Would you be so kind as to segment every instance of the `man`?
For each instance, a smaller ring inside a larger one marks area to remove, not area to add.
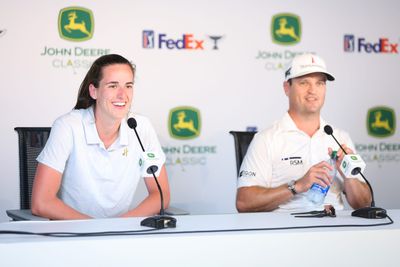
[[[325,204],[331,204],[337,209],[343,209],[343,202],[341,192],[344,192],[349,204],[354,209],[367,206],[371,203],[371,195],[368,187],[361,177],[344,177],[340,170],[336,177],[331,177],[328,173],[333,167],[326,162],[333,150],[338,151],[337,168],[345,155],[330,135],[325,134],[323,128],[327,124],[320,116],[321,109],[324,103],[326,91],[326,80],[333,81],[334,77],[327,71],[324,61],[318,56],[311,54],[303,54],[295,57],[285,74],[284,91],[289,100],[289,110],[280,121],[276,122],[272,127],[256,134],[243,161],[239,175],[236,205],[239,212],[275,211],[311,210],[322,209]],[[306,193],[314,182],[324,187],[331,185],[324,203],[319,206],[308,200]],[[354,154],[354,146],[347,133],[333,127],[335,136],[348,154]]]

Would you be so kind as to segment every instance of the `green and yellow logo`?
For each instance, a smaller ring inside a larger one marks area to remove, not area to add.
[[[273,42],[282,45],[293,45],[300,42],[301,38],[301,22],[300,17],[294,14],[286,13],[280,13],[272,17],[271,27],[271,31],[272,37]]]
[[[68,7],[61,10],[60,11],[58,19],[58,26],[60,37],[67,40],[79,42],[88,40],[92,38],[94,30],[94,23],[92,11],[88,9],[80,7]]]
[[[396,124],[395,114],[394,110],[391,108],[383,106],[378,106],[368,110],[367,120],[367,124],[368,134],[375,137],[387,137],[393,135],[395,132],[395,122]]]
[[[169,132],[172,137],[178,139],[191,139],[199,136],[200,132],[201,125],[200,112],[199,110],[193,107],[181,106],[183,107],[177,107],[171,110],[169,114]]]

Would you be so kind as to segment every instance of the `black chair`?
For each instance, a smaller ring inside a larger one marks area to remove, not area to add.
[[[7,210],[7,215],[14,220],[48,220],[48,219],[32,215],[30,210],[31,206],[31,202],[32,188],[37,166],[37,162],[36,159],[44,147],[48,139],[51,128],[49,127],[17,127],[13,129],[18,133],[19,160],[20,182],[20,210]]]
[[[229,133],[233,135],[234,139],[235,149],[236,162],[237,172],[239,174],[240,167],[244,157],[246,153],[250,143],[256,133],[257,132],[239,131],[230,131]]]
[[[15,221],[26,220],[48,220],[47,218],[39,217],[31,214],[31,204],[32,188],[38,162],[35,160],[44,147],[49,137],[51,128],[49,127],[16,127],[14,130],[18,132],[19,156],[20,184],[20,210],[6,210],[7,215]],[[170,207],[164,211],[169,215],[185,215],[190,213],[186,211],[175,207]]]

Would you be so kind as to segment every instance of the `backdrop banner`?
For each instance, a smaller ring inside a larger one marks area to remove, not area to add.
[[[49,127],[58,116],[68,112],[73,108],[81,81],[94,60],[103,54],[118,53],[129,59],[137,68],[132,111],[149,117],[158,134],[167,159],[166,164],[170,182],[172,205],[196,214],[235,212],[236,172],[233,137],[229,134],[229,130],[262,130],[281,118],[288,108],[288,101],[283,90],[284,70],[295,55],[307,52],[316,53],[325,59],[329,70],[337,80],[327,83],[327,95],[322,115],[331,125],[345,130],[350,134],[358,152],[367,164],[365,174],[374,188],[377,207],[400,208],[400,182],[397,172],[400,160],[400,145],[397,114],[400,110],[398,85],[400,29],[400,2],[395,0],[369,1],[293,1],[251,0],[184,1],[172,0],[126,1],[122,0],[106,1],[44,1],[0,0],[0,74],[2,78],[1,124],[0,221],[8,221],[5,210],[19,208],[19,176],[17,135],[13,127]],[[147,194],[143,181],[135,197],[138,202]]]

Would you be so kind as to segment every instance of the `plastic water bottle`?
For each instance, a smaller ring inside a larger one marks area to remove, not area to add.
[[[324,201],[326,195],[330,188],[330,185],[326,187],[322,187],[322,186],[316,183],[314,183],[311,187],[307,193],[307,198],[312,202],[317,205],[321,205]],[[333,168],[333,170],[328,173],[334,178],[336,174],[336,169],[337,151],[333,151],[331,154],[331,157],[328,162]]]

